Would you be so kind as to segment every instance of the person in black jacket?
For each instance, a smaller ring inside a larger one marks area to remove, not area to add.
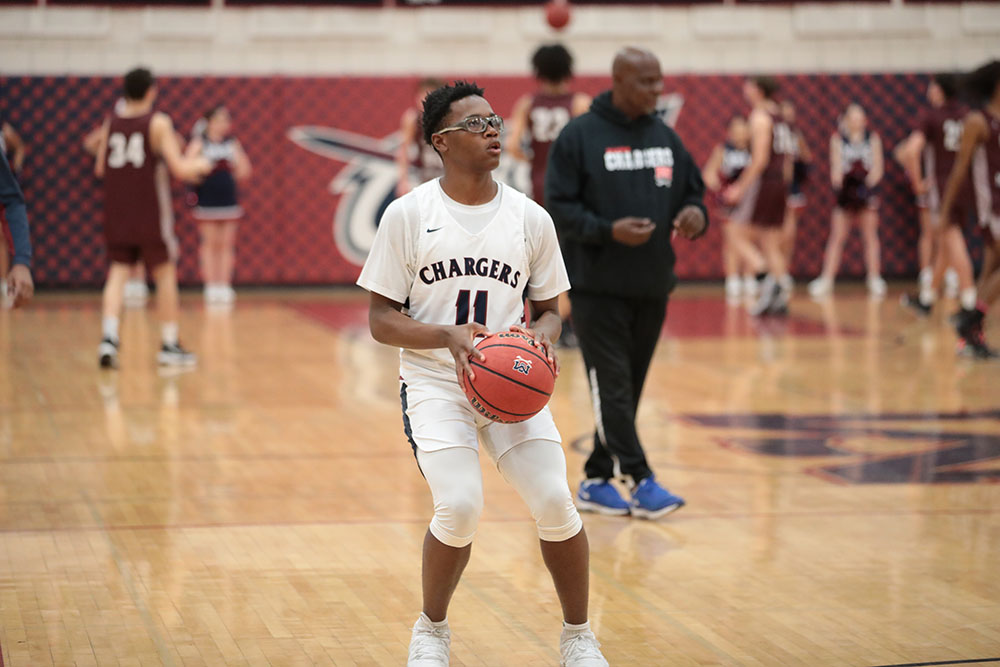
[[[613,87],[596,98],[588,112],[570,121],[552,146],[546,176],[546,201],[559,233],[572,288],[570,295],[581,348],[593,394],[596,426],[594,445],[577,498],[579,509],[655,519],[683,506],[684,500],[658,485],[647,461],[634,424],[639,398],[664,320],[669,293],[675,287],[673,235],[693,239],[705,233],[707,222],[700,171],[676,133],[653,114],[664,84],[659,60],[648,51],[628,47],[616,55],[613,66]],[[631,489],[631,502],[626,502],[609,480],[622,476]]]

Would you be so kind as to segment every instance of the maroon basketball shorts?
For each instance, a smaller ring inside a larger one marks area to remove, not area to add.
[[[964,228],[970,218],[976,211],[974,196],[970,190],[966,190],[964,196],[958,196],[953,203],[947,224],[954,225]],[[930,212],[932,225],[936,227],[940,226],[940,207],[942,202],[941,193],[936,183],[932,183],[926,195],[926,207]]]
[[[112,240],[106,238],[106,244],[108,259],[112,262],[133,265],[141,259],[148,272],[152,273],[154,269],[168,262],[177,260],[177,245],[176,240],[166,241],[162,238],[150,237],[151,238],[117,239]]]
[[[750,199],[747,205],[751,208],[750,221],[753,225],[764,228],[777,228],[783,225],[788,196],[787,187],[783,179],[779,178],[762,178],[747,192]]]
[[[156,268],[170,260],[170,253],[166,244],[161,241],[142,245],[120,244],[108,244],[107,249],[109,260],[114,263],[134,264],[141,259],[148,272],[152,273]]]

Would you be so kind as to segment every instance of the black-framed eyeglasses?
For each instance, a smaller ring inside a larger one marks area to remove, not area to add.
[[[498,114],[493,114],[489,116],[472,115],[458,122],[454,125],[439,130],[436,134],[441,134],[458,130],[464,130],[473,133],[484,133],[488,127],[492,127],[498,132],[502,132],[503,128],[503,120]]]

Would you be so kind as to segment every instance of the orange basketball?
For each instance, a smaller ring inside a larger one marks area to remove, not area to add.
[[[557,30],[564,28],[569,22],[571,17],[569,3],[565,0],[550,0],[546,6],[546,18],[550,26]]]
[[[531,338],[523,334],[507,331],[487,336],[475,346],[486,356],[484,362],[474,357],[469,360],[476,376],[474,381],[465,376],[463,386],[466,395],[475,409],[487,418],[500,423],[517,423],[532,417],[545,407],[554,388],[555,374],[542,349],[534,346]]]

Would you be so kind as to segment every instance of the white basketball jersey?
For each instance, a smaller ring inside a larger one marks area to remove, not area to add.
[[[418,322],[459,326],[474,321],[484,324],[491,332],[498,332],[525,321],[524,299],[547,300],[570,288],[550,216],[522,193],[498,182],[500,204],[493,220],[477,233],[469,233],[452,215],[445,203],[438,179],[419,186],[390,205],[382,219],[373,247],[357,284],[405,305],[403,312]],[[454,373],[454,360],[448,349],[420,350],[401,350],[401,374],[405,380],[408,368]]]

